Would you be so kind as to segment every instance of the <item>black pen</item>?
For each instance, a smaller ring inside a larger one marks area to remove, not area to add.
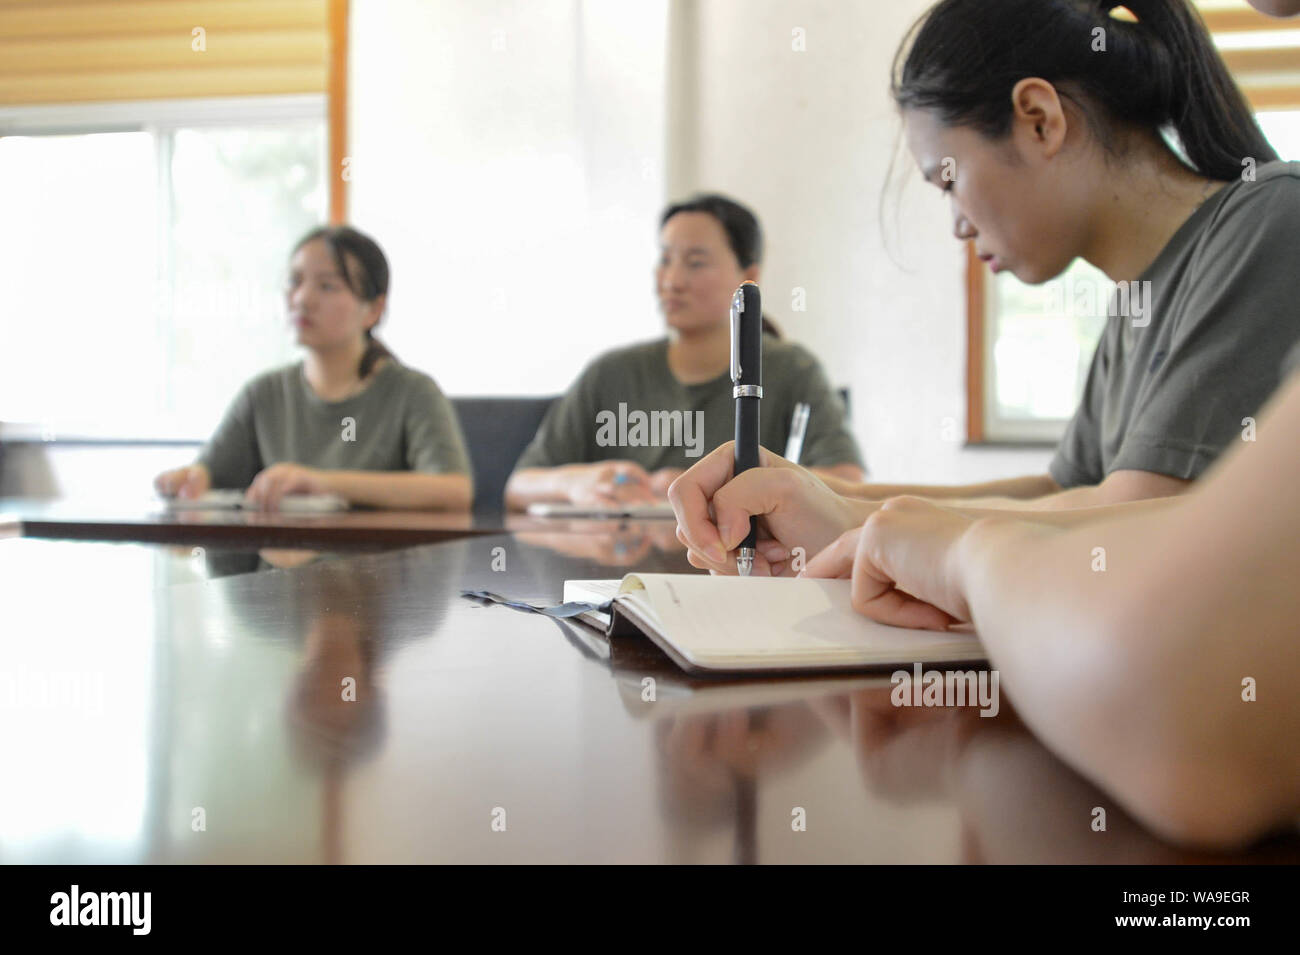
[[[762,396],[762,317],[760,292],[756,283],[747,279],[734,293],[731,306],[731,375],[735,405],[734,477],[759,465],[760,406]],[[738,575],[750,576],[756,554],[757,518],[751,516],[749,532],[741,543],[737,560]]]

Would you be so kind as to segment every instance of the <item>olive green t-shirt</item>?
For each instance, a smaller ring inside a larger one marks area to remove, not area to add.
[[[414,471],[430,473],[469,473],[469,461],[457,416],[449,401],[430,376],[390,359],[379,368],[362,392],[341,401],[323,401],[307,383],[301,362],[267,372],[252,379],[240,391],[197,459],[211,472],[212,488],[247,488],[260,471],[276,463],[291,462],[317,468],[382,471]]]
[[[535,437],[519,459],[516,468],[545,467],[614,459],[634,460],[650,472],[664,467],[689,468],[705,454],[734,437],[735,404],[728,372],[706,382],[684,385],[673,375],[668,363],[667,338],[613,350],[595,359],[548,412]],[[811,409],[799,462],[810,468],[863,463],[857,444],[846,427],[844,406],[815,357],[804,347],[763,335],[763,396],[760,413],[760,444],[779,454],[784,454],[796,403],[807,402]]]
[[[1117,290],[1102,337],[1096,350],[1081,402],[1050,465],[1051,476],[1063,487],[1098,484],[1113,470],[1141,470],[1194,480],[1241,435],[1243,419],[1254,415],[1280,384],[1280,360],[1300,339],[1300,285],[1297,281],[1296,224],[1300,222],[1300,163],[1274,162],[1258,167],[1255,181],[1235,181],[1221,188],[1188,218],[1137,282]]]

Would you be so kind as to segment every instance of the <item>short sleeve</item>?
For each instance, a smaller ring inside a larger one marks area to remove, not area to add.
[[[1049,467],[1050,476],[1062,488],[1099,484],[1105,478],[1101,444],[1102,406],[1107,386],[1107,378],[1111,363],[1111,351],[1115,346],[1114,325],[1113,321],[1106,329],[1094,353],[1081,400],[1057,448]]]
[[[197,461],[206,467],[211,477],[211,486],[215,489],[246,489],[262,469],[263,464],[257,442],[253,396],[254,382],[249,382],[240,391],[229,407],[215,431],[198,455]]]
[[[830,386],[829,381],[819,361],[810,353],[800,347],[797,359],[797,373],[802,383],[798,400],[810,405],[808,426],[800,456],[800,464],[805,467],[830,467],[849,464],[866,469],[856,441],[847,428],[845,408],[839,396]]]
[[[594,438],[595,419],[598,409],[597,404],[599,365],[597,361],[588,366],[565,394],[552,404],[533,439],[519,458],[515,469],[554,467],[576,463],[585,463],[592,459],[588,438]]]
[[[1300,370],[1300,340],[1297,344],[1290,349],[1283,361],[1280,374],[1282,381],[1286,381],[1291,375]]]
[[[436,474],[470,474],[470,463],[462,430],[454,408],[433,379],[425,374],[415,376],[411,394],[407,403],[404,429],[405,465],[412,471]]]
[[[1300,312],[1296,305],[1296,279],[1285,250],[1293,250],[1296,223],[1300,221],[1300,181],[1290,175],[1244,187],[1243,198],[1229,207],[1188,271],[1187,285],[1166,356],[1141,395],[1110,470],[1145,470],[1190,480],[1199,477],[1239,436],[1244,418],[1254,415],[1275,390],[1279,381],[1278,355],[1292,348],[1300,332]]]

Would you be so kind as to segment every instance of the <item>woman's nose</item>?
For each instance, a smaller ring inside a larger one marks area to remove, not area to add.
[[[956,238],[963,241],[971,239],[977,235],[977,231],[965,216],[954,197],[949,192],[950,206],[954,219],[954,234]]]
[[[681,269],[674,267],[665,267],[661,272],[659,285],[662,289],[669,290],[680,290],[684,285],[684,274]]]
[[[976,237],[978,233],[972,224],[962,214],[958,213],[955,218],[954,225],[954,234],[957,239],[964,241],[972,239]]]

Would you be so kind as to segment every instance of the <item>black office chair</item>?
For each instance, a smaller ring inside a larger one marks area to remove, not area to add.
[[[450,399],[461,423],[470,455],[475,488],[474,512],[498,513],[504,510],[504,487],[521,454],[535,434],[547,411],[557,397],[463,397]]]

